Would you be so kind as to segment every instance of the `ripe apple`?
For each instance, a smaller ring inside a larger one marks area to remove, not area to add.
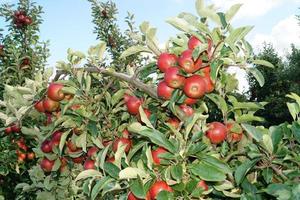
[[[35,156],[35,153],[33,152],[31,152],[27,154],[27,158],[30,160],[34,160]]]
[[[46,140],[41,144],[41,148],[42,152],[47,153],[53,152],[52,151],[52,145],[53,145],[51,141],[50,140]]]
[[[84,164],[84,169],[86,170],[91,169],[95,169],[95,161],[91,160],[92,159],[87,159]]]
[[[119,143],[127,146],[125,148],[125,153],[128,153],[132,146],[132,141],[130,139],[124,138],[120,138],[116,139],[113,143],[113,150],[115,153],[118,149],[118,147]]]
[[[168,152],[167,150],[162,147],[158,147],[156,150],[152,150],[151,152],[154,164],[156,165],[160,165],[161,158],[159,158],[159,155],[164,153]]]
[[[183,111],[186,116],[188,116],[188,117],[193,115],[194,113],[193,107],[192,109],[191,107],[184,104],[180,105],[179,108]]]
[[[230,142],[237,142],[241,140],[243,136],[243,130],[241,126],[236,123],[232,122],[228,122],[227,124],[226,122],[227,133],[228,135],[227,140]]]
[[[5,128],[5,132],[7,135],[11,133],[12,133],[12,129],[9,125],[9,127]]]
[[[67,146],[70,152],[76,152],[78,148],[77,147],[70,139],[67,143]]]
[[[168,68],[176,65],[178,57],[177,59],[177,56],[175,54],[163,53],[158,57],[157,63],[158,67],[159,68],[161,72],[165,72]]]
[[[127,200],[141,200],[141,199],[136,197],[132,192],[129,192]]]
[[[95,146],[94,146],[90,148],[89,149],[87,153],[87,156],[90,157],[95,156],[93,155],[97,155],[95,154],[100,150]]]
[[[202,42],[195,36],[191,36],[188,42],[188,47],[190,50],[194,50],[194,49],[202,44]]]
[[[214,89],[214,84],[211,78],[209,77],[211,76],[204,76],[203,78],[206,84],[206,93],[211,93]]]
[[[164,181],[157,181],[150,187],[149,191],[151,199],[156,199],[157,195],[162,191],[166,191],[173,192],[173,189]]]
[[[52,135],[52,144],[55,145],[59,145],[61,137],[63,133],[60,131],[55,131]]]
[[[225,125],[219,122],[213,122],[209,124],[208,128],[209,128],[206,132],[206,136],[210,139],[211,143],[216,144],[218,144],[222,142],[226,139],[227,133],[227,129]]]
[[[21,62],[21,68],[26,67],[24,66],[29,66],[31,63],[30,59],[28,58],[24,58]]]
[[[16,133],[22,132],[21,131],[21,129],[19,125],[18,124],[14,124],[11,126],[11,130]]]
[[[206,91],[206,83],[203,77],[199,75],[192,75],[191,77],[187,78],[184,86],[183,90],[186,96],[190,97],[195,99],[200,98],[204,96]]]
[[[207,191],[208,189],[208,187],[205,181],[203,180],[199,181],[199,183],[197,185],[198,188],[203,188],[204,191]]]
[[[61,89],[65,86],[64,85],[59,83],[51,83],[48,88],[47,93],[48,98],[52,99],[54,101],[59,101],[63,100],[65,96]]]
[[[179,65],[185,72],[189,73],[193,73],[198,70],[196,68],[195,70],[194,62],[192,56],[192,50],[188,50],[190,49],[186,50],[181,54],[181,55],[178,60]]]
[[[111,140],[110,140],[103,140],[102,143],[105,147],[113,143],[112,142]]]
[[[176,129],[180,128],[179,127],[180,122],[177,118],[173,117],[174,118],[170,118],[167,122],[168,123]]]
[[[169,67],[165,72],[164,79],[165,83],[170,87],[175,88],[180,88],[184,85],[185,79],[185,77],[179,74],[179,68],[177,67]]]
[[[34,105],[34,108],[39,112],[44,113],[45,111],[44,107],[43,106],[43,100],[41,100],[37,101]]]
[[[158,85],[157,89],[157,93],[158,97],[163,98],[161,99],[167,100],[171,99],[173,91],[174,91],[174,89],[168,86],[165,81],[161,81]]]
[[[44,109],[48,112],[53,112],[58,110],[60,105],[59,102],[51,100],[50,98],[45,98],[43,101],[43,105]]]
[[[108,162],[112,163],[116,160],[115,159],[113,156],[108,158],[107,157],[106,162]]]
[[[27,25],[31,25],[32,24],[32,20],[31,17],[26,16],[24,20],[24,24]]]
[[[127,107],[128,112],[132,115],[137,115],[139,112],[139,107],[141,106],[142,102],[140,99],[134,96],[130,96],[126,102],[125,103]]]
[[[68,163],[68,162],[67,158],[63,157],[60,158],[61,163],[60,167],[60,171],[63,172]]]
[[[55,161],[53,160],[49,160],[48,158],[44,157],[40,164],[41,168],[46,172],[51,172],[52,169],[54,165]]]
[[[186,98],[183,103],[187,105],[192,105],[196,103],[197,103],[198,99],[195,99],[187,97]]]
[[[73,162],[79,164],[81,164],[85,159],[86,158],[82,156],[78,156],[80,157],[72,158],[72,160]]]
[[[203,76],[209,76],[210,78],[210,73],[211,69],[210,66],[207,66],[201,69],[201,74],[202,72]]]

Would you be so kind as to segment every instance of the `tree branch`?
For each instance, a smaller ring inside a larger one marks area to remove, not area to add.
[[[76,68],[73,70],[77,71],[81,70],[92,73],[101,73],[101,74],[109,76],[114,77],[122,81],[124,81],[134,86],[134,87],[143,91],[152,97],[156,99],[159,99],[157,95],[157,90],[156,86],[153,85],[149,85],[144,83],[140,80],[134,77],[124,73],[115,72],[106,68],[91,67],[88,67],[84,68]],[[54,77],[54,81],[58,80],[61,75],[64,74],[68,73],[67,71],[59,70],[57,71],[56,72],[56,76]]]

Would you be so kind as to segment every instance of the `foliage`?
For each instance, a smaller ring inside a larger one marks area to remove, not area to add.
[[[218,12],[213,5],[206,6],[202,0],[196,0],[197,16],[184,12],[166,21],[182,32],[170,39],[163,50],[159,49],[155,35],[156,31],[148,22],[141,23],[139,32],[132,34],[132,42],[113,60],[104,56],[109,53],[114,56],[110,43],[101,42],[90,48],[86,54],[77,51],[69,50],[67,60],[58,62],[55,80],[49,81],[52,73],[48,71],[36,73],[34,77],[17,86],[7,86],[5,92],[5,100],[1,105],[6,112],[0,114],[7,125],[16,120],[22,124],[22,132],[38,144],[34,150],[39,162],[29,170],[31,183],[19,183],[16,188],[21,199],[30,193],[36,193],[36,199],[127,199],[129,194],[144,199],[188,199],[298,199],[300,193],[299,176],[299,155],[300,149],[299,130],[300,97],[294,93],[290,93],[288,107],[294,122],[269,127],[253,126],[253,122],[264,121],[255,114],[266,106],[265,102],[244,102],[234,96],[238,83],[236,77],[226,72],[229,66],[239,67],[252,74],[261,86],[265,83],[263,73],[251,65],[255,64],[273,68],[270,62],[253,57],[251,45],[244,39],[252,27],[247,26],[235,28],[229,23],[242,5],[235,5],[225,12]],[[185,88],[171,88],[169,96],[159,93],[157,87],[168,74],[168,71],[162,72],[158,61],[164,53],[175,55],[181,68],[179,74],[186,81],[191,77],[209,78],[212,87],[209,91],[206,83],[204,96],[195,97],[196,102],[188,107],[184,103],[189,95]],[[188,73],[179,62],[187,48],[191,50],[192,65],[201,61],[198,69]],[[219,111],[221,120],[209,124],[208,118],[216,113],[207,106],[214,103]],[[192,50],[188,44],[194,37],[199,43]],[[32,109],[35,101],[42,102],[42,107]],[[221,133],[225,137],[212,139],[210,135]],[[124,68],[120,69],[113,63],[122,63]],[[133,57],[139,64],[132,67]],[[37,123],[22,123],[26,119]],[[148,54],[154,59],[145,59]],[[104,4],[114,7],[112,3]],[[96,8],[93,4],[95,17]],[[221,128],[215,131],[217,125]],[[50,106],[49,101],[55,102]],[[165,191],[160,191],[159,186]]]

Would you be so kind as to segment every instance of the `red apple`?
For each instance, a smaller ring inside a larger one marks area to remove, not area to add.
[[[7,135],[11,133],[12,133],[12,129],[9,125],[9,127],[5,128],[5,132]]]
[[[209,128],[206,132],[206,136],[210,139],[211,143],[216,144],[218,144],[222,142],[226,139],[227,133],[227,129],[225,125],[219,122],[213,122],[209,124]]]
[[[174,89],[168,86],[165,81],[163,81],[159,83],[157,89],[157,93],[158,97],[163,98],[161,99],[167,100],[171,99],[172,95],[172,93],[174,90]]]
[[[58,110],[60,105],[59,102],[51,100],[50,98],[47,98],[43,100],[43,105],[44,109],[48,112],[53,112]]]
[[[194,113],[194,111],[191,107],[184,104],[182,105],[180,105],[179,108],[183,111],[186,116],[188,116],[188,117],[193,115]]]
[[[115,158],[114,157],[110,157],[106,159],[106,163],[107,162],[113,163],[115,160]]]
[[[112,142],[111,140],[103,140],[102,144],[106,147],[107,146],[113,143]]]
[[[87,153],[87,156],[90,157],[95,156],[93,155],[97,155],[95,154],[100,150],[95,146],[94,146],[90,148],[89,149]]]
[[[31,25],[32,21],[32,19],[31,18],[27,16],[26,18],[25,16],[24,23],[27,25]]]
[[[214,89],[214,85],[212,79],[211,80],[210,76],[207,76],[203,77],[206,84],[206,93],[211,93]]]
[[[195,36],[191,36],[188,42],[188,47],[190,50],[194,50],[194,49],[202,44],[202,42]]]
[[[196,71],[194,68],[194,62],[192,56],[192,50],[188,50],[190,49],[186,50],[185,50],[181,55],[178,60],[179,65],[184,71],[188,73],[192,73]]]
[[[11,127],[11,128],[13,132],[17,133],[21,132],[21,129],[19,125],[15,124],[14,123]]]
[[[191,77],[187,78],[184,86],[183,90],[186,96],[196,99],[200,98],[204,96],[206,91],[206,83],[203,77],[199,75],[192,75]]]
[[[61,89],[65,86],[64,85],[59,83],[51,83],[48,88],[47,93],[48,98],[52,99],[54,101],[59,101],[63,100],[65,95],[64,94]]]
[[[59,145],[61,137],[63,133],[60,131],[55,131],[52,135],[52,144],[55,145]]]
[[[180,122],[177,118],[173,117],[175,118],[171,118],[166,122],[168,123],[176,129],[180,128],[179,127]]]
[[[44,107],[43,106],[43,100],[41,100],[37,101],[34,105],[34,108],[39,112],[44,113],[45,111]]]
[[[95,169],[95,161],[91,160],[92,159],[87,159],[84,164],[84,169],[86,170],[91,169]]]
[[[34,160],[35,156],[35,153],[33,152],[31,152],[27,154],[27,158],[30,160]]]
[[[177,56],[173,54],[166,53],[162,53],[158,58],[157,62],[158,68],[161,70],[159,71],[165,72],[168,68],[176,65],[177,61]]]
[[[130,139],[124,138],[120,138],[116,139],[113,143],[113,150],[115,153],[118,149],[118,147],[119,143],[127,146],[125,148],[125,153],[128,153],[132,146],[132,141]]]
[[[162,191],[166,191],[173,192],[173,189],[164,181],[157,181],[150,187],[149,191],[151,199],[156,199],[157,195]]]
[[[125,103],[127,107],[128,112],[132,115],[137,115],[139,112],[139,107],[141,106],[142,102],[140,99],[134,96],[130,96],[126,102]]]
[[[41,144],[41,148],[42,152],[47,153],[53,152],[52,151],[52,142],[50,140],[46,140]]]
[[[186,98],[183,103],[187,105],[192,105],[196,103],[197,103],[198,99],[195,99],[187,97]]]
[[[165,83],[170,87],[175,88],[180,88],[184,85],[185,79],[185,77],[179,74],[179,68],[177,67],[169,67],[165,72],[164,79]]]
[[[130,134],[128,130],[126,129],[125,128],[122,132],[122,137],[125,138],[130,138]]]
[[[164,153],[168,152],[167,150],[161,147],[159,147],[155,150],[152,150],[151,152],[154,164],[156,165],[160,165],[161,159],[160,157],[159,159],[159,155]]]
[[[203,188],[204,191],[207,191],[208,189],[208,187],[205,181],[203,180],[199,181],[199,183],[197,185],[198,188]]]
[[[40,164],[41,168],[46,172],[51,172],[52,169],[54,165],[55,161],[53,160],[54,161],[47,159],[49,158],[44,157]]]
[[[72,160],[73,162],[78,164],[82,164],[82,162],[86,159],[82,156],[78,156],[80,157],[72,158]]]
[[[70,152],[76,152],[78,149],[76,145],[70,140],[67,142],[67,146]],[[60,139],[59,140],[60,142]]]
[[[228,123],[226,123],[227,133],[228,135],[227,140],[230,142],[237,142],[241,140],[243,135],[243,131],[241,127],[240,126],[240,125],[230,122]]]

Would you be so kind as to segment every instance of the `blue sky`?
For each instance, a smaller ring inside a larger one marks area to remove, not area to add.
[[[233,23],[237,26],[242,25],[254,25],[255,27],[248,38],[254,47],[258,50],[263,41],[272,42],[277,50],[283,55],[288,51],[290,43],[294,43],[300,47],[300,29],[294,16],[296,14],[300,14],[300,0],[207,0],[206,3],[215,3],[222,11],[235,3],[244,3],[243,7]],[[97,43],[95,35],[93,33],[93,27],[91,15],[90,3],[86,0],[37,0],[35,1],[43,7],[45,13],[43,15],[44,21],[41,27],[41,38],[44,40],[50,40],[50,48],[51,56],[49,60],[49,65],[54,66],[57,60],[65,60],[66,54],[66,49],[71,48],[85,52],[89,46]],[[174,35],[178,32],[165,22],[166,18],[174,16],[183,11],[195,13],[194,5],[196,1],[192,0],[115,0],[119,9],[119,16],[121,28],[125,28],[124,18],[128,11],[135,14],[136,20],[138,25],[143,21],[149,21],[153,26],[158,28],[158,38],[160,43],[164,43],[170,36]],[[15,3],[17,0],[0,0],[0,3],[6,2]],[[1,28],[3,23],[0,18]]]

